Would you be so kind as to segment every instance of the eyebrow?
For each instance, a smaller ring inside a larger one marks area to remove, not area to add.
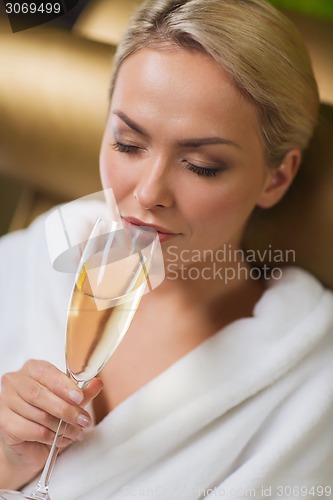
[[[220,144],[233,146],[242,149],[240,145],[228,139],[222,137],[216,136],[211,137],[201,138],[195,138],[183,140],[179,141],[178,144],[183,147],[199,147],[205,145],[211,145]],[[120,110],[116,110],[112,112],[121,119],[127,126],[147,139],[150,139],[150,135],[144,128],[139,125]]]

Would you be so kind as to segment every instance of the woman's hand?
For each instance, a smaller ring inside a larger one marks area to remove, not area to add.
[[[91,418],[87,411],[83,410],[79,405],[85,405],[91,400],[98,395],[102,388],[102,383],[98,378],[93,379],[84,391],[80,390],[65,374],[46,361],[29,360],[19,371],[6,374],[2,377],[0,399],[0,487],[13,488],[19,488],[34,478],[44,465],[55,435],[60,419],[68,423],[61,445],[62,450],[72,443],[83,439],[83,428],[91,426]]]

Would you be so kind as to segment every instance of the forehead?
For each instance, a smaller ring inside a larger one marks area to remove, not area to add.
[[[118,75],[111,104],[112,108],[124,108],[139,119],[143,117],[147,122],[157,120],[164,124],[168,123],[172,129],[180,125],[200,130],[204,123],[206,133],[216,133],[227,127],[229,134],[242,134],[251,127],[257,128],[257,113],[253,104],[247,100],[236,88],[233,81],[226,71],[211,57],[204,53],[191,51],[181,48],[170,47],[161,49],[143,49],[128,57],[121,66]]]

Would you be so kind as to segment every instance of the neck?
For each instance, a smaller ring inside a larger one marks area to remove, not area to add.
[[[166,264],[166,277],[164,281],[154,292],[152,296],[159,297],[166,301],[170,297],[206,311],[213,311],[214,315],[217,311],[225,317],[247,316],[251,315],[254,306],[264,291],[264,285],[262,281],[252,279],[250,266],[241,259],[240,253],[237,259],[229,260],[223,262],[215,260],[211,261],[190,262],[185,266],[171,267]]]

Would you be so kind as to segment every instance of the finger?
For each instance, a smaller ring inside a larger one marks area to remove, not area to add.
[[[91,419],[89,413],[85,410],[76,405],[67,403],[66,401],[52,392],[45,386],[41,384],[37,381],[27,376],[22,376],[20,385],[15,387],[17,396],[30,405],[45,412],[59,420],[61,419],[68,423],[81,427],[88,427],[91,423]]]
[[[17,414],[10,412],[8,416],[10,420],[10,429],[7,427],[2,429],[2,438],[5,442],[7,446],[14,446],[26,442],[36,442],[51,446],[53,442],[55,434],[54,432],[41,425],[26,419]]]
[[[83,401],[84,396],[83,392],[76,384],[76,383],[60,370],[48,362],[39,360],[29,360],[24,364],[22,371],[42,385],[46,387],[53,393],[70,403],[79,404]]]
[[[59,423],[59,419],[40,409],[33,406],[18,398],[14,398],[11,407],[11,409],[13,412],[30,421],[45,427],[54,433],[57,431]],[[82,428],[71,425],[67,425],[66,430],[64,436],[68,438],[72,441],[81,441],[83,437]]]
[[[44,426],[45,427],[54,432],[56,432],[59,423],[59,419],[34,406],[33,406],[25,401],[15,393],[17,395],[12,396],[9,402],[9,407],[12,412],[26,419]]]
[[[0,427],[1,435],[7,435],[14,439],[18,438],[19,441],[25,440],[30,441],[35,441],[35,434],[30,435],[29,432],[37,432],[37,437],[42,430],[35,427],[32,428],[31,424],[36,424],[40,427],[42,427],[51,432],[45,435],[47,436],[46,443],[43,438],[40,442],[44,444],[48,444],[49,440],[54,438],[54,437],[59,425],[59,419],[54,418],[42,411],[24,403],[26,406],[26,412],[23,416],[7,408],[1,410]],[[67,445],[74,442],[84,440],[84,434],[81,428],[71,425],[67,425],[64,434],[64,439],[66,439]],[[19,432],[17,427],[18,423],[23,426],[23,434]],[[27,418],[28,413],[33,418]],[[18,421],[17,417],[23,419]]]

